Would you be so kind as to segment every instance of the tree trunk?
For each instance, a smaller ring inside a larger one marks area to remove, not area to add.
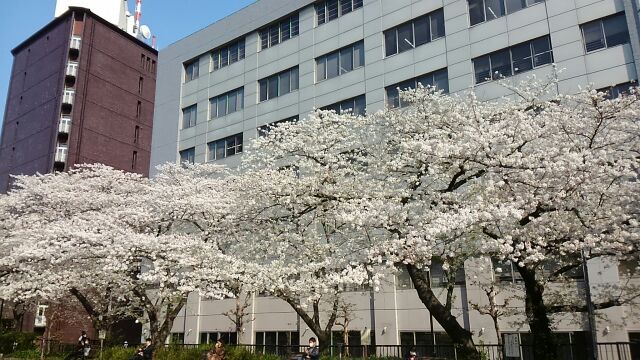
[[[325,328],[322,327],[320,323],[320,311],[318,302],[314,303],[313,310],[313,316],[311,316],[304,310],[300,306],[299,301],[291,299],[287,297],[282,297],[296,312],[318,339],[320,354],[326,354],[329,352],[331,344],[331,331],[336,320],[338,308],[337,301],[337,297],[332,309],[333,311],[330,315]]]
[[[551,324],[543,298],[544,286],[535,277],[535,270],[520,266],[516,263],[513,263],[516,267],[522,278],[525,286],[526,296],[525,308],[528,322],[533,338],[533,352],[535,360],[552,360],[556,359],[557,351],[557,345],[551,329]]]
[[[459,359],[480,360],[480,355],[474,344],[471,332],[462,327],[451,313],[437,298],[430,287],[423,271],[407,263],[406,268],[415,287],[417,293],[420,299],[433,317],[443,328],[458,348]]]
[[[186,304],[186,298],[182,298],[177,304],[168,303],[165,310],[157,311],[155,307],[151,306],[146,306],[147,316],[149,321],[151,344],[154,350],[153,353],[153,359],[158,359],[158,351],[163,348],[166,340],[169,335],[175,319],[180,310]],[[186,339],[186,331],[184,331],[184,339]],[[145,297],[145,301],[149,301],[147,297]],[[159,312],[163,312],[160,315]],[[149,302],[148,305],[152,303]]]

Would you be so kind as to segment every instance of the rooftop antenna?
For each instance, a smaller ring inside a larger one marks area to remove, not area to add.
[[[140,29],[140,21],[142,13],[141,11],[142,1],[143,0],[136,0],[135,16],[134,21],[135,21],[133,31],[134,34],[137,35]]]

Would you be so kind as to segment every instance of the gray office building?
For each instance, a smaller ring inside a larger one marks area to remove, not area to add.
[[[152,168],[161,163],[183,161],[202,162],[213,161],[232,166],[238,165],[243,148],[267,124],[306,116],[317,107],[361,113],[402,105],[396,88],[414,87],[417,82],[434,85],[450,94],[474,89],[481,98],[489,100],[508,95],[508,91],[491,79],[500,76],[519,80],[533,74],[542,77],[552,72],[554,62],[561,70],[558,92],[575,93],[581,85],[608,89],[613,97],[624,91],[639,78],[640,52],[638,0],[260,0],[245,8],[177,42],[160,51],[151,161]],[[251,300],[251,318],[238,335],[224,312],[234,306],[234,300],[209,301],[193,296],[173,327],[174,338],[187,343],[205,342],[222,335],[231,341],[255,344],[298,344],[312,334],[284,301],[255,295]],[[431,341],[429,315],[403,274],[390,278],[380,292],[354,291],[348,296],[357,308],[350,338],[357,344],[419,344]],[[467,300],[482,297],[481,290],[471,284],[475,264],[469,264],[456,287],[454,311],[479,342],[496,343],[491,319],[470,309]],[[640,321],[624,306],[603,311],[608,317],[597,320],[599,342],[626,341],[640,338]],[[585,343],[587,322],[562,319],[557,322],[558,335],[567,342]],[[589,275],[593,283],[619,282],[618,264],[589,263]],[[528,329],[507,319],[502,322],[503,331],[525,337]],[[508,270],[481,276],[498,276],[504,281],[518,282],[516,274]],[[436,342],[447,343],[439,324],[434,324]],[[576,278],[576,291],[585,284]]]

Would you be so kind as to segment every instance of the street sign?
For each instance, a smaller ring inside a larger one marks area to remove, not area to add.
[[[102,340],[106,339],[106,331],[104,330],[99,330],[98,334],[98,338]]]
[[[515,357],[519,358],[520,354],[519,335],[517,334],[504,334],[504,338],[505,354],[506,357]]]

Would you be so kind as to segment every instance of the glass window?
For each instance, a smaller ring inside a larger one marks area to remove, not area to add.
[[[215,156],[214,160],[226,158],[225,145],[225,141],[226,140],[222,139],[215,142],[215,153],[214,151]]]
[[[291,25],[290,21],[285,21],[280,24],[280,29],[282,40],[283,41],[285,41],[291,38],[291,34],[290,29]]]
[[[229,57],[228,49],[227,48],[223,48],[220,52],[221,56],[220,64],[220,68],[224,67],[228,65]]]
[[[354,68],[360,67],[365,65],[364,56],[364,45],[363,41],[357,43],[354,47]]]
[[[430,41],[431,39],[430,29],[429,18],[428,16],[424,16],[419,18],[414,21],[415,41],[415,46],[419,46],[424,44]]]
[[[327,12],[327,22],[338,18],[339,14],[338,13],[338,0],[327,0],[326,4]]]
[[[291,69],[291,91],[298,90],[299,84],[299,71],[298,67],[294,67],[296,68]]]
[[[220,55],[219,51],[214,51],[212,54],[213,65],[213,69],[214,71],[219,69],[220,67]]]
[[[188,148],[190,149],[183,150],[179,152],[180,158],[180,162],[182,163],[186,162],[192,164],[195,162],[195,148]]]
[[[606,42],[606,47],[611,47],[629,42],[629,36],[627,24],[624,12],[616,15],[603,20],[603,24]]]
[[[236,109],[237,108],[238,110],[243,109],[244,105],[244,88],[242,88],[237,91]]]
[[[598,20],[598,22],[594,22],[583,25],[582,28],[583,36],[585,44],[586,52],[589,52],[600,49],[605,47],[604,35],[602,25]]]
[[[397,41],[397,37],[396,30],[394,29],[390,29],[392,30],[385,31],[384,35],[385,39],[385,54],[386,56],[390,56],[395,54],[398,52]]]
[[[239,47],[238,45],[239,51],[239,60],[244,59],[245,57],[245,41],[243,38],[239,43]]]
[[[193,105],[183,109],[183,129],[186,128],[192,127],[196,125],[197,111],[197,105]]]
[[[352,11],[352,0],[340,0],[340,4],[341,14],[342,15],[346,14]]]
[[[339,57],[338,52],[327,55],[327,70],[326,68],[327,79],[329,79],[335,77],[339,75]]]
[[[413,27],[412,23],[408,23],[402,25],[397,28],[398,38],[398,52],[402,52],[413,49],[414,47],[413,31]]]
[[[525,8],[527,5],[526,0],[506,0],[506,5],[507,11],[508,13],[512,13],[521,9]]]
[[[218,113],[217,116],[220,117],[225,116],[227,113],[227,97],[228,96],[225,95],[218,97],[217,104],[217,109]]]
[[[316,62],[316,81],[321,81],[326,79],[326,57],[321,57],[323,58],[319,58]]]
[[[210,119],[216,118],[217,116],[217,100],[216,98],[212,98],[211,100],[210,98]]]
[[[361,0],[353,0],[353,8],[354,10],[363,6],[363,1]]]
[[[448,73],[447,69],[443,69],[445,70],[438,71],[434,73],[433,85],[439,90],[441,90],[445,93],[448,93],[449,91],[448,77]]]
[[[531,55],[531,46],[529,42],[525,43],[514,46],[511,50],[513,62],[513,69],[516,74],[523,71],[531,70],[533,67],[533,59]]]
[[[270,99],[274,98],[278,96],[278,76],[274,76],[268,79],[268,99]]]
[[[261,49],[265,49],[269,47],[269,29],[267,28],[260,30]]]
[[[317,21],[318,25],[324,24],[325,22],[325,13],[326,15],[325,8],[325,3],[320,3],[322,4],[316,4],[315,9],[316,7]]]
[[[292,38],[299,35],[299,20],[298,13],[290,18],[291,26],[291,38]]]
[[[279,96],[281,96],[290,92],[291,90],[291,86],[290,88],[291,82],[291,78],[290,80],[291,72],[287,71],[280,74],[279,85]]]
[[[185,82],[187,82],[196,79],[199,75],[199,60],[197,59],[185,65]]]
[[[233,91],[229,93],[228,98],[228,105],[227,114],[232,113],[238,110],[237,105],[238,95],[236,91]]]
[[[430,15],[431,27],[431,36],[433,40],[445,36],[444,14],[442,9],[435,12]]]
[[[392,108],[396,108],[400,106],[399,91],[396,87],[391,86],[386,88],[387,103],[387,107]]]
[[[230,55],[230,64],[238,61],[238,43],[233,43],[235,44],[230,45],[229,49]]]
[[[366,109],[366,99],[364,95],[362,96],[356,97],[354,102],[353,113],[359,115],[365,115]]]
[[[483,0],[468,0],[469,13],[470,19],[470,24],[473,25],[484,22],[485,20],[484,7]]]
[[[280,43],[279,31],[279,27],[276,23],[276,25],[270,27],[269,34],[269,47],[271,47],[276,45]]]
[[[491,75],[493,80],[503,77],[512,76],[510,53],[508,49],[497,52],[490,54],[491,66]]]
[[[268,100],[268,95],[267,97],[268,89],[268,79],[263,79],[259,81],[259,91],[260,101],[264,101]]]
[[[501,17],[505,15],[505,11],[504,4],[503,0],[485,0],[485,12],[487,21]]]
[[[474,65],[475,79],[476,84],[482,83],[487,81],[491,79],[490,57],[487,55],[480,57],[473,60]]]
[[[340,51],[340,74],[352,71],[354,66],[353,61],[353,47],[349,46],[349,47],[345,48]]]
[[[547,36],[531,41],[531,45],[533,50],[534,64],[535,67],[540,66],[545,64],[549,64],[553,62],[553,58],[551,50],[550,38]]]

